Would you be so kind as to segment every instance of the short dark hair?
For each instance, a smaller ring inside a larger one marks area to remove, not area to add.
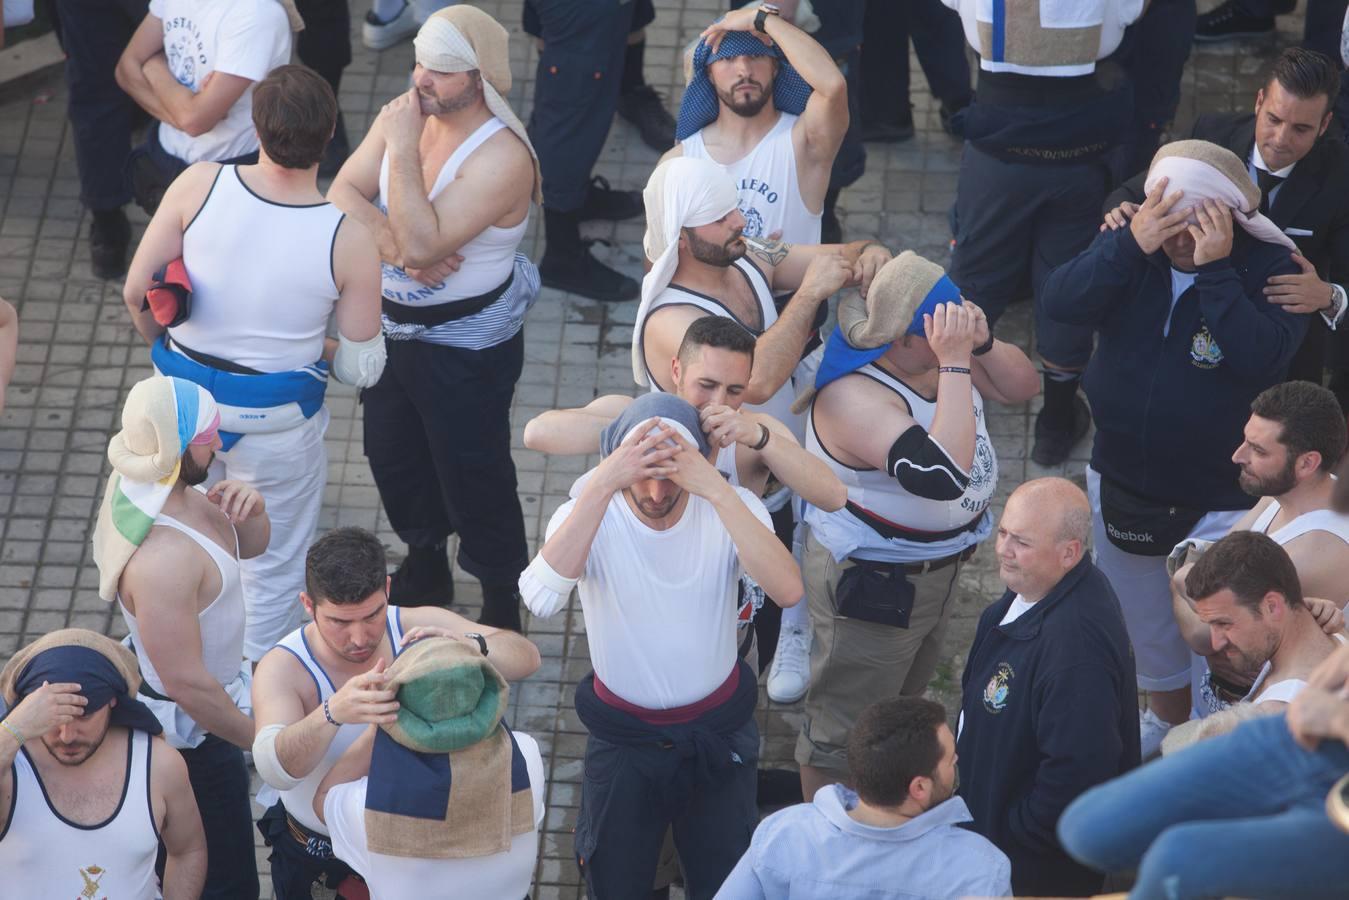
[[[285,168],[306,169],[317,164],[322,159],[325,148],[335,129],[338,111],[336,98],[329,84],[313,70],[301,65],[284,65],[274,69],[253,88],[252,116],[262,149],[270,160]]]
[[[947,720],[946,711],[940,703],[918,697],[899,697],[876,702],[864,709],[853,726],[847,741],[847,764],[852,783],[859,797],[868,804],[892,807],[902,805],[908,796],[910,784],[915,777],[932,777],[943,755],[938,733]]]
[[[1217,541],[1205,551],[1186,577],[1185,586],[1190,599],[1200,600],[1210,597],[1225,589],[1231,590],[1239,603],[1250,609],[1259,617],[1259,604],[1270,591],[1282,594],[1290,608],[1302,605],[1303,597],[1297,570],[1284,548],[1263,532],[1236,531]]]
[[[1300,47],[1289,47],[1282,51],[1272,65],[1265,88],[1276,78],[1284,90],[1301,99],[1311,99],[1325,95],[1327,102],[1325,110],[1327,114],[1333,110],[1339,93],[1341,80],[1338,66],[1325,54]]]
[[[1315,451],[1321,454],[1320,471],[1331,472],[1344,456],[1349,435],[1346,429],[1346,419],[1335,393],[1319,385],[1305,381],[1293,381],[1272,386],[1259,394],[1251,404],[1251,412],[1258,417],[1279,423],[1282,427],[1279,440],[1293,459],[1305,453]]]
[[[699,351],[704,347],[710,347],[748,355],[752,364],[756,340],[753,334],[734,320],[723,316],[708,315],[696,320],[687,328],[676,356],[685,364],[693,356],[695,349]]]
[[[358,603],[385,587],[387,574],[386,554],[383,545],[373,533],[357,527],[341,527],[328,532],[310,545],[305,562],[305,585],[307,594],[314,603],[329,602],[340,604]]]

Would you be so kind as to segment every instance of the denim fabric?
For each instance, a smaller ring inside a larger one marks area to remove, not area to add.
[[[1349,769],[1349,750],[1340,742],[1324,742],[1316,752],[1306,752],[1293,741],[1283,715],[1250,721],[1228,735],[1206,740],[1085,793],[1066,810],[1058,827],[1061,844],[1078,860],[1103,872],[1139,871],[1131,900],[1176,900],[1230,896],[1313,900],[1344,896],[1349,836],[1332,826],[1323,807],[1331,785]]]

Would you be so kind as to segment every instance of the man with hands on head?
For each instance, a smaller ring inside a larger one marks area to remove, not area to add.
[[[118,604],[144,679],[138,691],[159,720],[168,743],[182,754],[201,816],[210,857],[206,896],[224,898],[258,897],[258,884],[252,838],[249,779],[242,752],[253,744],[248,664],[244,661],[246,607],[240,561],[260,555],[268,546],[272,527],[261,496],[253,487],[234,480],[219,481],[207,492],[200,491],[221,441],[219,407],[203,387],[183,379],[154,376],[134,385],[122,411],[122,430],[110,440],[107,454],[113,468],[92,540],[101,598]]]
[[[408,556],[394,576],[391,601],[397,605],[449,604],[454,589],[446,550],[449,534],[459,535],[458,563],[483,584],[483,624],[520,630],[517,578],[529,559],[510,443],[509,407],[524,360],[523,318],[539,293],[539,274],[520,250],[533,201],[540,200],[539,164],[524,128],[504,99],[512,84],[506,30],[483,11],[466,4],[436,11],[417,32],[413,89],[389,102],[332,184],[331,200],[374,234],[382,262],[383,321],[389,361],[381,379],[363,392],[365,453],[394,530],[408,546]]]
[[[1283,380],[1308,325],[1308,319],[1270,301],[1263,292],[1270,276],[1294,273],[1293,242],[1259,211],[1260,194],[1236,154],[1208,142],[1189,140],[1164,145],[1155,156],[1146,183],[1148,198],[1124,229],[1102,231],[1088,249],[1050,273],[1046,284],[1047,312],[1060,320],[1094,327],[1098,341],[1083,382],[1098,427],[1086,479],[1093,510],[1097,563],[1119,596],[1135,653],[1139,687],[1150,692],[1142,723],[1143,757],[1155,751],[1169,726],[1188,719],[1191,655],[1173,616],[1166,556],[1184,539],[1215,540],[1228,532],[1253,501],[1240,487],[1231,449],[1240,443],[1252,401],[1262,390]]]
[[[0,862],[23,897],[71,896],[83,880],[86,897],[96,888],[99,896],[173,900],[198,900],[207,874],[207,844],[181,755],[159,739],[161,724],[137,697],[140,679],[134,654],[108,637],[82,629],[56,630],[17,652],[0,674],[0,694],[6,711],[0,727]],[[166,864],[157,878],[156,857],[162,844]]]
[[[934,672],[954,602],[954,587],[962,565],[993,529],[987,509],[996,490],[997,463],[986,425],[984,398],[1017,405],[1037,393],[1037,372],[1021,350],[993,338],[981,310],[964,300],[940,267],[906,251],[876,274],[865,298],[846,296],[839,306],[839,325],[827,343],[813,390],[798,400],[798,408],[808,408],[807,448],[825,461],[848,489],[848,503],[835,513],[809,507],[804,520],[810,527],[804,569],[815,637],[805,720],[795,748],[805,797],[846,776],[847,736],[860,711],[880,697],[922,696]]]
[[[367,725],[392,722],[398,709],[393,691],[385,687],[385,669],[405,645],[424,635],[451,637],[477,648],[509,682],[532,675],[541,662],[537,648],[521,635],[474,623],[451,611],[432,607],[405,609],[389,606],[384,547],[372,533],[349,526],[326,533],[310,547],[305,561],[306,589],[298,598],[313,620],[282,640],[258,665],[252,685],[257,733],[252,745],[257,770],[272,792],[260,793],[259,802],[269,808],[257,825],[272,849],[271,862],[273,885],[278,899],[307,898],[316,881],[337,888],[352,871],[333,856],[327,831],[314,814],[311,801],[320,781]]]
[[[694,407],[677,397],[653,392],[635,400],[603,431],[601,465],[579,478],[570,498],[552,517],[541,550],[521,577],[521,594],[534,615],[548,617],[564,609],[573,587],[578,587],[594,671],[576,686],[576,713],[589,732],[575,849],[591,897],[638,897],[650,892],[665,831],[672,825],[690,899],[710,899],[745,849],[758,818],[755,795],[758,730],[753,716],[758,685],[748,666],[737,658],[735,635],[737,587],[742,569],[780,606],[798,603],[803,590],[797,565],[771,529],[766,508],[746,488],[733,486],[707,459],[709,448]]]
[[[1261,191],[1259,210],[1296,243],[1296,273],[1271,275],[1263,292],[1270,300],[1296,313],[1320,313],[1322,323],[1310,322],[1306,338],[1290,366],[1289,379],[1321,382],[1326,361],[1327,329],[1337,333],[1347,304],[1344,285],[1349,282],[1349,207],[1341,200],[1349,191],[1349,150],[1335,134],[1327,135],[1340,86],[1340,68],[1323,54],[1292,46],[1279,54],[1255,100],[1253,113],[1203,115],[1195,122],[1189,137],[1211,141],[1233,151],[1246,165],[1248,177]],[[1117,189],[1106,201],[1108,212],[1101,230],[1124,228],[1145,199],[1143,172]],[[1332,384],[1343,406],[1349,407],[1349,388],[1344,361],[1331,358],[1337,369]]]

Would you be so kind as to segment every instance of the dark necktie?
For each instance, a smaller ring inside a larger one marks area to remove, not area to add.
[[[1285,177],[1276,175],[1266,170],[1256,168],[1257,183],[1262,195],[1258,210],[1263,214],[1267,214],[1270,206],[1270,195],[1285,179]]]

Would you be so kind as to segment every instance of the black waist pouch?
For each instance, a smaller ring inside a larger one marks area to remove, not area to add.
[[[908,628],[915,599],[915,586],[905,578],[904,563],[884,563],[862,560],[852,560],[854,565],[842,573],[835,590],[837,615],[893,627]]]
[[[1100,504],[1107,537],[1114,545],[1128,553],[1143,556],[1168,556],[1174,546],[1186,538],[1206,513],[1206,511],[1171,505],[1161,504],[1135,494],[1103,476],[1100,483]]]

